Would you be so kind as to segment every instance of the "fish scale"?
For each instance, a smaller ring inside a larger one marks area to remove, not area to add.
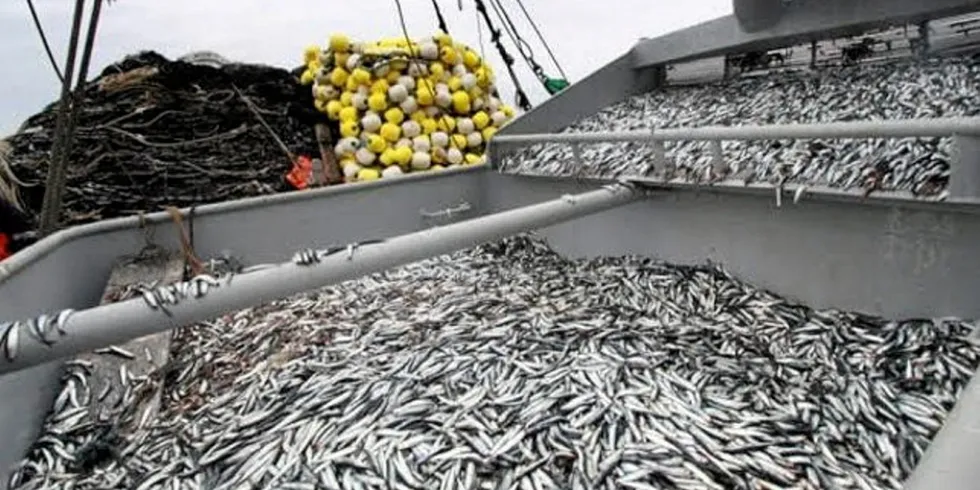
[[[980,115],[980,65],[969,57],[941,57],[809,70],[784,71],[763,77],[738,78],[697,86],[671,87],[630,98],[571,124],[561,132],[596,132],[642,130],[720,125],[727,126],[832,122],[843,121],[972,116]],[[785,183],[846,188],[860,187],[877,162],[888,171],[879,187],[884,190],[912,191],[924,195],[940,194],[948,183],[952,151],[950,138],[907,139],[760,141],[727,141],[722,144],[724,159],[736,172],[735,180],[776,183],[779,165],[789,164],[793,169]],[[709,142],[665,142],[666,155],[672,163],[672,175],[649,175],[654,155],[653,146],[630,143],[601,143],[580,145],[582,159],[575,159],[570,145],[542,143],[522,148],[502,157],[497,163],[504,172],[606,178],[647,177],[698,181],[712,163]],[[902,160],[927,157],[929,163],[902,168]],[[810,150],[815,143],[820,143],[825,151],[814,154]]]
[[[531,488],[900,488],[980,362],[980,347],[971,340],[974,325],[957,319],[892,321],[844,311],[810,309],[741,281],[713,265],[681,266],[635,257],[564,259],[535,236],[521,236],[373,275],[179,330],[171,362],[178,379],[164,388],[161,417],[146,426],[136,426],[133,414],[121,407],[110,419],[123,440],[117,459],[102,460],[97,471],[79,474],[72,459],[99,436],[80,401],[87,397],[84,370],[73,366],[42,437],[14,474],[12,488],[86,489],[164,485],[175,488]],[[140,386],[157,381],[152,376],[131,380],[123,404],[134,401]],[[916,363],[938,367],[927,376],[906,367]]]

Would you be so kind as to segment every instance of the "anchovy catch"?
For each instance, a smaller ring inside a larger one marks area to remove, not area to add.
[[[738,77],[713,83],[671,86],[612,105],[565,128],[562,132],[644,131],[669,128],[833,122],[852,120],[930,118],[980,115],[980,66],[968,56],[919,58],[829,68],[784,70],[761,77]],[[781,179],[779,166],[787,165],[784,184],[872,191],[906,191],[922,197],[944,197],[950,176],[952,138],[906,138],[894,139],[756,141],[726,141],[721,146],[706,140],[659,143],[543,143],[515,149],[496,162],[503,171],[528,174],[604,178],[637,178],[694,183],[766,183],[775,187]]]
[[[105,420],[92,420],[87,402],[108,397],[105,389],[92,394],[85,365],[69,364],[63,388],[34,447],[12,476],[12,488],[91,489],[117,488],[438,489],[476,488],[561,489],[901,488],[977,367],[980,353],[973,325],[951,318],[895,321],[842,311],[813,309],[744,283],[716,266],[675,265],[634,257],[568,260],[532,237],[517,237],[251,308],[176,331],[170,362],[161,372],[142,377],[120,368],[121,400]],[[154,418],[137,408],[153,390],[162,390],[160,413]],[[3,348],[15,345],[7,328]]]

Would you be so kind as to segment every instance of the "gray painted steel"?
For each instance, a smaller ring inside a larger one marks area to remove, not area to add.
[[[777,23],[783,14],[784,10],[783,0],[733,0],[733,6],[734,14],[738,20],[741,28],[748,32],[752,32],[771,27]]]
[[[817,0],[794,3],[787,7],[778,24],[770,28],[750,33],[743,31],[734,15],[719,18],[659,37],[640,42],[633,48],[634,66],[639,68],[745,51],[774,49],[808,42],[812,40],[859,35],[869,30],[906,23],[914,23],[961,14],[980,9],[980,0]]]
[[[957,135],[980,136],[980,117],[949,117],[872,121],[844,121],[820,123],[728,126],[707,126],[683,128],[667,128],[643,131],[575,132],[563,133],[531,133],[502,135],[493,140],[494,145],[504,145],[546,143],[650,142],[655,141],[699,141],[801,139],[855,139],[876,138],[943,137]]]
[[[933,440],[911,477],[904,482],[904,490],[970,490],[980,487],[980,467],[977,463],[980,446],[980,415],[977,410],[980,405],[980,376],[974,376],[961,395],[956,405],[947,418],[945,425]]]
[[[498,134],[511,134],[549,132],[557,131],[581,118],[591,115],[605,107],[625,99],[630,96],[649,92],[659,86],[664,79],[664,68],[635,69],[631,53],[626,53],[588,76],[557,94],[515,120],[500,130]]]
[[[949,189],[950,195],[956,197],[976,198],[980,197],[980,138],[962,135],[956,135],[954,139],[954,148],[955,153],[951,170]]]

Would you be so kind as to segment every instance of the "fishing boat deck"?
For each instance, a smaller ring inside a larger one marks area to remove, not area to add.
[[[105,421],[95,421],[82,406],[94,394],[82,367],[72,365],[40,436],[12,476],[14,488],[488,488],[900,488],[917,466],[961,394],[978,392],[967,386],[980,361],[975,324],[980,272],[974,254],[980,231],[975,205],[962,201],[938,202],[949,189],[951,149],[947,138],[880,142],[724,143],[724,167],[699,143],[668,146],[673,180],[684,182],[759,182],[847,189],[872,183],[871,194],[897,190],[911,199],[838,202],[821,198],[778,207],[766,196],[654,187],[645,200],[541,230],[545,240],[522,236],[431,259],[248,309],[177,330],[170,363],[155,374],[120,379],[122,407]],[[284,261],[283,251],[408,233],[447,222],[494,214],[597,187],[611,178],[640,177],[643,182],[667,181],[667,175],[649,175],[651,154],[644,145],[582,145],[582,154],[542,145],[497,162],[507,175],[475,167],[438,175],[202,208],[195,218],[198,252],[209,258],[240,252],[243,264]],[[773,73],[628,97],[569,127],[568,131],[977,114],[977,63],[970,57],[943,55],[809,70],[792,67]],[[39,307],[19,287],[59,266],[71,272],[97,269],[76,264],[79,249],[103,265],[120,249],[143,246],[147,232],[130,221],[63,234],[63,245],[30,271],[7,278],[4,304],[26,317]],[[606,92],[639,85],[628,54],[602,73],[555,99],[612,79]],[[143,422],[127,408],[151,388],[162,390],[161,417]],[[51,293],[65,307],[90,301],[80,286]],[[226,249],[233,238],[248,236],[243,221],[267,231],[233,252]],[[395,207],[355,221],[381,191]],[[152,226],[174,244],[172,224],[157,216]],[[8,378],[6,393],[38,372],[21,371]],[[951,488],[970,488],[961,469]],[[512,127],[534,127],[535,112]],[[623,93],[592,93],[594,99],[608,100]],[[545,114],[582,112],[568,106]]]
[[[839,487],[900,488],[979,363],[980,346],[970,340],[974,325],[953,319],[891,321],[856,313],[807,307],[741,281],[715,266],[678,266],[634,256],[572,260],[555,253],[539,238],[524,236],[429,260],[246,310],[178,331],[166,376],[134,376],[123,388],[123,399],[135,402],[141,393],[163,389],[162,415],[147,425],[124,405],[101,427],[69,402],[51,414],[44,433],[15,476],[17,488],[241,488],[249,486],[284,488],[511,488],[624,488],[835,488]],[[84,371],[73,365],[62,400],[85,400],[95,395],[84,381]],[[93,447],[117,446],[97,460]]]

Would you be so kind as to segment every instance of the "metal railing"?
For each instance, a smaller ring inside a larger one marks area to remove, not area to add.
[[[375,242],[299,252],[292,261],[253,272],[217,279],[203,275],[189,281],[144,292],[144,296],[77,311],[52,312],[33,319],[5,323],[0,320],[0,374],[15,371],[61,358],[201,321],[229,312],[420,260],[503,238],[525,231],[549,226],[633,202],[643,197],[644,193],[632,184],[612,184],[600,189],[557,199]]]
[[[955,117],[949,118],[839,122],[803,124],[726,126],[713,126],[658,129],[639,131],[624,131],[568,133],[537,133],[494,136],[491,146],[509,146],[542,143],[590,143],[635,142],[700,141],[805,139],[852,139],[930,137],[944,137],[954,135],[980,136],[980,117]]]
[[[492,161],[499,161],[518,147],[536,144],[567,144],[572,146],[573,158],[579,166],[583,166],[581,146],[586,144],[626,142],[650,144],[653,148],[652,165],[661,169],[669,163],[664,143],[670,141],[710,141],[710,157],[715,164],[724,164],[723,141],[821,139],[926,138],[958,136],[973,138],[980,136],[980,117],[952,117],[946,118],[767,125],[722,126],[658,129],[639,131],[584,132],[499,135],[493,138],[489,151]],[[980,169],[963,161],[963,153],[951,165],[950,187],[934,198],[945,201],[948,197],[972,201],[980,197],[980,189],[974,189],[980,180]],[[862,190],[838,189],[820,185],[796,184],[795,202],[804,190],[808,196],[835,199],[865,199],[870,195]],[[629,180],[649,184],[691,185],[698,186],[703,184],[638,176]],[[775,189],[776,205],[781,206],[783,194],[787,190],[784,183],[770,184],[759,183],[756,187]],[[909,192],[897,191],[885,195],[879,192],[874,199],[884,196],[885,202],[909,201]],[[722,190],[733,190],[737,180],[720,179],[707,184]],[[920,196],[915,196],[917,200],[933,200]]]

